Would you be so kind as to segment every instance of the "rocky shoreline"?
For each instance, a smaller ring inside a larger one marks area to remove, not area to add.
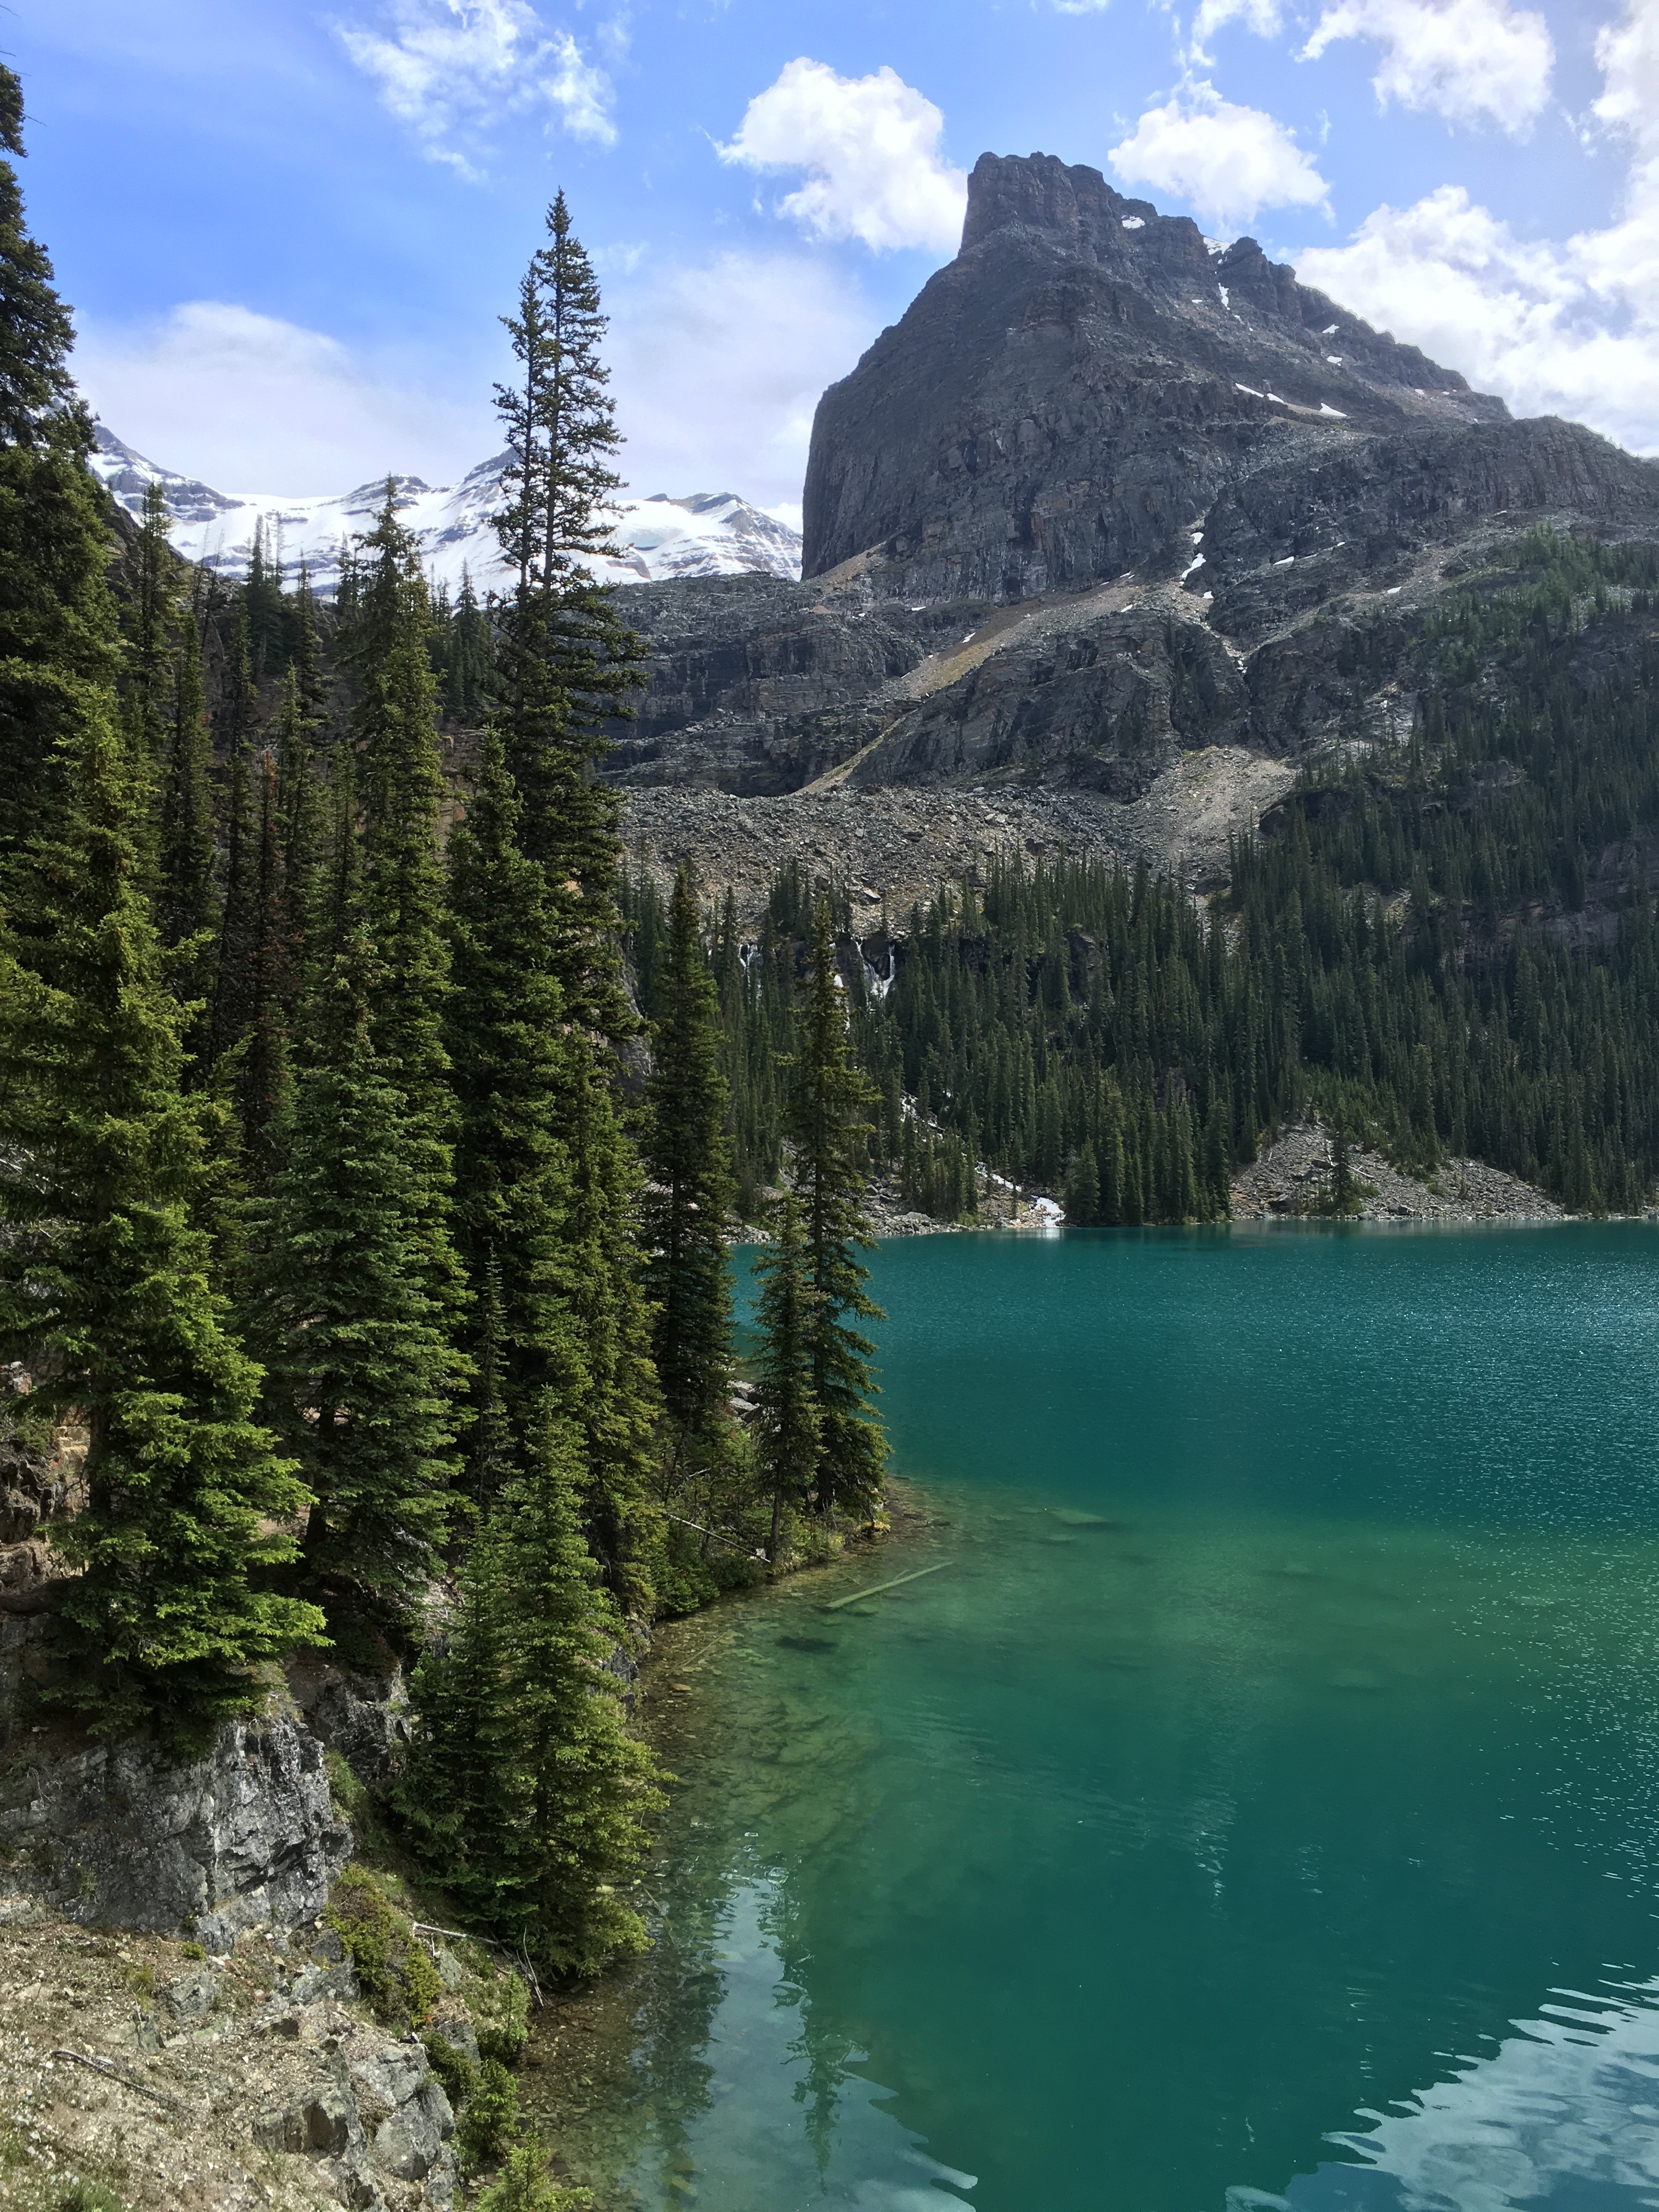
[[[1355,1184],[1370,1188],[1352,1218],[1372,1221],[1562,1221],[1571,1218],[1548,1195],[1502,1170],[1472,1158],[1449,1159],[1427,1182],[1401,1173],[1379,1154],[1357,1146],[1350,1155]],[[1328,1183],[1334,1152],[1328,1130],[1316,1123],[1300,1123],[1287,1129],[1235,1179],[1231,1190],[1234,1221],[1293,1216],[1315,1208]]]

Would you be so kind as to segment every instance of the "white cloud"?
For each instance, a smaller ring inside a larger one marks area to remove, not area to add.
[[[805,170],[806,182],[783,199],[779,209],[819,238],[857,238],[875,250],[914,246],[952,249],[959,240],[966,199],[966,174],[944,162],[939,149],[944,117],[935,106],[886,66],[861,79],[844,79],[826,65],[802,57],[787,64],[773,85],[750,100],[734,139],[715,149],[722,161],[761,171]]]
[[[1371,40],[1384,50],[1373,84],[1380,101],[1438,113],[1456,123],[1494,122],[1510,133],[1521,133],[1537,118],[1548,100],[1554,55],[1550,33],[1541,14],[1512,7],[1508,0],[1340,0],[1326,8],[1302,52],[1302,59],[1317,59],[1333,43],[1351,39]]]
[[[1201,0],[1193,20],[1189,57],[1195,62],[1207,64],[1211,58],[1206,48],[1214,33],[1232,21],[1243,21],[1248,29],[1262,37],[1276,36],[1282,25],[1282,9],[1279,0]]]
[[[799,501],[814,410],[824,385],[848,371],[876,334],[880,321],[859,291],[819,258],[799,253],[756,255],[732,252],[704,263],[667,269],[611,294],[611,354],[618,422],[628,441],[621,465],[635,493],[733,490],[762,505]]]
[[[201,479],[218,489],[295,496],[352,488],[387,472],[422,474],[434,482],[460,472],[492,449],[492,416],[482,383],[477,404],[459,404],[387,376],[324,333],[224,302],[197,301],[179,307],[160,321],[137,328],[110,329],[85,319],[72,365],[89,402],[116,434],[161,465]]]
[[[1186,201],[1203,219],[1223,229],[1241,229],[1264,207],[1325,205],[1328,190],[1325,181],[1287,129],[1262,111],[1227,102],[1207,81],[1187,84],[1164,105],[1143,112],[1132,135],[1109,151],[1107,158],[1122,182]]]
[[[1552,412],[1583,421],[1637,452],[1659,453],[1659,0],[1627,0],[1622,19],[1602,28],[1595,45],[1604,88],[1592,112],[1611,137],[1623,142],[1630,161],[1618,221],[1559,241],[1523,240],[1460,187],[1446,185],[1404,210],[1379,206],[1344,247],[1316,249],[1297,256],[1298,274],[1366,317],[1463,372],[1479,387],[1499,392],[1521,414]]]
[[[483,127],[506,113],[544,113],[550,128],[561,125],[577,137],[609,146],[617,136],[610,113],[614,94],[608,76],[586,61],[574,40],[563,29],[550,32],[526,0],[390,0],[390,33],[345,24],[335,27],[349,56],[377,85],[384,106],[413,133],[427,157],[447,164],[471,179],[478,173],[466,149]],[[626,38],[626,18],[619,16],[607,28]]]
[[[1592,111],[1604,125],[1629,134],[1639,153],[1650,156],[1659,153],[1659,0],[1629,0],[1623,22],[1606,24],[1597,34],[1595,56],[1604,74],[1604,90]]]
[[[500,447],[484,362],[471,395],[459,400],[438,387],[445,366],[423,386],[401,354],[390,374],[326,334],[225,302],[197,301],[140,328],[83,327],[73,367],[89,402],[114,433],[160,465],[228,492],[289,497],[345,491],[393,471],[447,484]],[[753,256],[732,252],[696,265],[642,269],[611,286],[609,356],[624,447],[621,465],[635,494],[731,490],[781,512],[799,498],[813,412],[823,385],[849,369],[880,325],[860,291],[822,260],[801,252]]]

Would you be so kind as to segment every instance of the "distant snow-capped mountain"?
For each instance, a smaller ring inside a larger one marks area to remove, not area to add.
[[[171,521],[170,538],[177,551],[234,580],[247,573],[256,529],[263,523],[268,549],[290,573],[304,560],[314,590],[327,596],[337,583],[342,542],[370,528],[386,495],[384,478],[343,494],[304,497],[223,493],[149,461],[100,423],[92,465],[118,501],[136,517],[150,483],[161,485]],[[623,557],[591,564],[602,581],[627,584],[682,577],[763,573],[791,579],[799,576],[802,538],[797,530],[732,494],[701,494],[677,499],[662,494],[618,504],[614,538]],[[420,544],[429,574],[456,592],[465,568],[481,596],[506,580],[490,518],[501,504],[499,483],[504,454],[478,465],[455,486],[432,488],[415,476],[394,477],[399,515]]]

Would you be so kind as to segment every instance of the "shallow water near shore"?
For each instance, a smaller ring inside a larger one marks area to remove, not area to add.
[[[1659,1237],[1638,1224],[1440,1232],[1250,1231],[924,1238],[882,1247],[876,1261],[885,1416],[925,1524],[888,1547],[662,1632],[652,1674],[666,1751],[681,1774],[652,1887],[659,1927],[652,1955],[594,2005],[587,2083],[541,2114],[573,2171],[611,2206],[1006,2212],[1231,2212],[1286,2203],[1300,2212],[1541,2204],[1591,2212],[1659,2198]],[[924,1566],[939,1570],[835,1611],[833,1600]]]

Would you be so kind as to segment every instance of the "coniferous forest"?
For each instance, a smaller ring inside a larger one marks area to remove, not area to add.
[[[1346,743],[1304,769],[1291,799],[1232,852],[1227,887],[1207,896],[1094,859],[990,856],[975,880],[951,885],[862,946],[852,940],[845,893],[834,896],[858,1057],[877,1096],[871,1160],[896,1179],[906,1203],[951,1220],[973,1214],[987,1171],[1063,1198],[1067,1220],[1082,1226],[1213,1221],[1227,1215],[1231,1179],[1268,1132],[1310,1111],[1419,1176],[1471,1155],[1540,1185],[1577,1213],[1640,1210],[1659,1176],[1659,940],[1643,856],[1659,828],[1659,669],[1650,631],[1659,568],[1651,547],[1601,547],[1538,532],[1468,580],[1406,641],[1392,628],[1369,641],[1382,668],[1404,649],[1419,657],[1426,703],[1419,728],[1401,741]],[[744,952],[729,904],[710,939],[724,1021],[738,1187],[745,1212],[780,1170],[786,1116],[777,1060],[789,1036],[811,899],[798,870],[782,870],[753,948]],[[663,928],[659,900],[635,890],[629,915],[647,987]],[[1606,665],[1587,678],[1579,644],[1592,625]],[[1627,855],[1616,883],[1590,880],[1607,852]]]
[[[628,1729],[614,1656],[655,1613],[684,1609],[872,1514],[880,1482],[861,1259],[867,1106],[837,997],[827,916],[807,958],[799,1036],[775,1073],[790,1153],[775,1286],[790,1305],[752,1423],[735,1421],[727,1236],[732,1164],[720,1002],[689,884],[676,890],[647,1036],[623,962],[617,802],[593,774],[639,661],[617,596],[593,585],[620,441],[606,386],[599,291],[561,195],[506,320],[515,372],[496,395],[508,457],[498,527],[510,588],[434,604],[391,484],[375,526],[345,549],[340,592],[326,605],[263,544],[235,587],[174,557],[159,490],[134,526],[88,471],[93,428],[65,367],[72,332],[9,163],[0,174],[0,1341],[28,1377],[14,1428],[40,1447],[64,1424],[86,1433],[85,1505],[62,1525],[45,1703],[105,1736],[139,1729],[182,1749],[263,1700],[290,1652],[320,1646],[349,1666],[401,1656],[413,1668],[411,1741],[384,1811],[404,1848],[473,1923],[555,1973],[582,1974],[644,1941],[630,1886],[661,1791],[650,1757]],[[0,70],[0,139],[21,155],[19,82]]]

